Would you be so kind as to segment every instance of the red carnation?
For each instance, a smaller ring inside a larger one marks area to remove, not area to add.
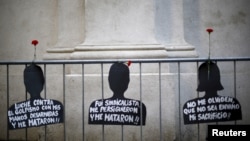
[[[130,66],[132,62],[130,60],[127,62],[128,66]]]
[[[132,62],[130,60],[125,63],[128,67],[130,66]]]
[[[212,28],[207,28],[206,32],[207,31],[209,34],[214,31],[213,30]]]
[[[39,43],[38,40],[32,40],[31,44],[33,44],[35,46]]]

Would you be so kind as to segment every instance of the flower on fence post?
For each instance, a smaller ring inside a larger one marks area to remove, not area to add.
[[[211,28],[207,28],[206,31],[208,32],[209,38],[209,48],[208,57],[210,60],[210,48],[211,46],[210,35],[214,30]]]
[[[212,28],[207,28],[206,32],[207,31],[209,34],[214,31],[213,30]]]
[[[124,63],[129,67],[130,66],[132,62],[130,60],[126,62]]]
[[[35,61],[36,57],[36,44],[37,46],[39,42],[37,41],[39,40],[32,40],[31,44],[34,45],[34,56],[33,61]]]
[[[210,76],[210,45],[211,47],[210,35],[214,30],[211,28],[207,28],[206,31],[208,32],[209,36],[209,46],[208,59],[208,80]]]
[[[35,46],[39,43],[38,40],[32,40],[32,42],[31,43]]]

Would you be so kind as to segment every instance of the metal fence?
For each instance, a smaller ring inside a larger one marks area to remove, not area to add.
[[[32,63],[42,66],[46,82],[42,97],[50,99],[50,98],[57,99],[63,103],[64,107],[64,123],[60,124],[13,130],[8,130],[7,123],[8,117],[7,113],[9,106],[17,102],[29,99],[29,95],[22,84],[23,82],[22,77],[23,69],[32,62],[25,61],[0,62],[0,77],[1,81],[0,86],[1,106],[0,129],[1,127],[0,140],[91,140],[123,140],[146,140],[154,141],[173,140],[178,140],[183,141],[190,140],[199,141],[206,140],[207,132],[207,124],[184,125],[182,115],[183,114],[182,107],[185,102],[192,98],[199,97],[200,93],[196,92],[197,83],[197,72],[199,65],[208,60],[205,58],[181,58],[177,59],[132,59],[131,75],[134,79],[133,85],[130,92],[139,92],[134,98],[146,103],[147,109],[147,121],[145,126],[132,127],[123,125],[119,126],[101,125],[88,125],[88,108],[91,101],[105,97],[108,90],[106,82],[107,72],[111,64],[117,62],[125,62],[129,60],[59,60],[37,61]],[[216,62],[221,69],[221,78],[225,84],[229,89],[222,94],[231,96],[236,98],[241,102],[242,106],[243,119],[239,121],[220,123],[211,123],[214,124],[250,124],[250,112],[248,115],[247,105],[250,101],[247,93],[249,89],[249,83],[247,78],[250,73],[250,58],[211,58],[210,60]],[[88,94],[96,90],[98,96]],[[90,82],[99,87],[92,88]],[[75,109],[78,114],[71,115]],[[74,91],[80,94],[76,96]],[[154,92],[154,96],[149,94]],[[77,86],[72,85],[74,82]]]

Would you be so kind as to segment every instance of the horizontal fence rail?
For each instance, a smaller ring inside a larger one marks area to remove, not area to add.
[[[0,61],[0,63],[1,65],[12,64],[12,65],[17,64],[23,65],[21,64],[28,64],[34,62],[32,63],[41,64],[83,64],[81,63],[86,64],[109,63],[121,62],[125,62],[129,60],[133,62],[134,63],[152,63],[169,62],[167,63],[174,62],[203,62],[208,60],[208,59],[209,58],[172,58],[168,59],[116,59],[90,60],[54,60],[30,61]],[[209,60],[213,61],[249,61],[250,57],[232,57],[228,58],[210,58]]]
[[[111,96],[106,94],[110,92],[107,82],[108,69],[110,65],[117,62],[127,62],[127,59],[107,60],[61,60],[25,61],[0,61],[0,77],[1,81],[0,86],[1,105],[0,110],[0,125],[1,131],[0,136],[0,140],[81,140],[85,141],[94,140],[100,140],[104,141],[115,140],[127,141],[134,140],[149,141],[153,140],[158,141],[169,140],[184,141],[188,140],[193,141],[201,141],[206,140],[207,134],[207,124],[202,124],[184,125],[183,120],[183,104],[189,100],[200,96],[200,93],[196,91],[198,81],[197,74],[198,68],[202,62],[208,61],[207,58],[176,58],[171,59],[131,59],[132,64],[130,78],[131,76],[130,84],[128,90],[131,93],[135,91],[136,95],[128,95],[130,97],[146,103],[147,111],[147,116],[146,125],[134,126],[130,126],[122,125],[118,126],[106,125],[88,125],[88,109],[92,101],[105,98]],[[34,63],[42,67],[45,79],[45,85],[43,90],[42,97],[46,99],[56,99],[62,102],[64,106],[64,122],[61,124],[49,125],[37,127],[13,130],[8,130],[7,126],[8,118],[7,112],[9,107],[15,103],[29,99],[29,95],[23,85],[23,71],[26,66],[32,63]],[[221,78],[227,87],[227,90],[223,90],[222,95],[238,98],[242,105],[243,121],[224,122],[230,124],[250,124],[250,115],[245,108],[250,101],[248,98],[249,83],[246,79],[250,73],[250,57],[235,57],[233,58],[211,58],[210,61],[216,62],[221,68]],[[95,92],[100,94],[90,95]],[[222,124],[219,122],[211,124]]]

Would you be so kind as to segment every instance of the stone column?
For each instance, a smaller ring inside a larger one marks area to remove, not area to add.
[[[195,47],[189,44],[185,41],[184,35],[184,31],[183,4],[183,0],[170,0],[169,3],[170,7],[169,20],[170,28],[168,28],[169,38],[169,40],[167,44],[166,43],[166,48],[168,56],[169,57],[197,57],[197,54],[195,50]]]
[[[183,11],[183,0],[135,0],[105,0],[101,1],[97,0],[78,0],[74,2],[69,2],[66,0],[60,0],[58,6],[58,41],[55,47],[47,49],[47,53],[44,55],[44,59],[123,59],[146,58],[186,57],[197,57],[196,52],[194,47],[186,42],[184,38]],[[169,35],[167,40],[170,41],[166,44],[162,44],[155,40],[159,33],[157,29],[161,32],[165,32]],[[163,9],[167,7],[168,11],[159,15],[156,10],[160,7]],[[163,17],[168,20],[167,24],[161,21]],[[163,29],[168,26],[167,30]],[[167,19],[165,15],[169,15]]]
[[[155,4],[154,0],[102,0],[104,1],[96,0],[86,0],[85,3],[85,40],[83,43],[76,46],[74,51],[71,55],[71,59],[119,59],[146,58],[165,58],[167,54],[166,55],[165,47],[157,42],[155,39],[155,35],[154,31],[155,25],[154,19],[155,15]]]
[[[44,59],[70,59],[70,54],[74,51],[74,47],[82,42],[84,37],[84,0],[76,0],[72,1],[64,0],[58,0],[58,5],[59,6],[55,7],[56,12],[55,18],[57,18],[56,28],[57,34],[57,42],[55,46],[51,48],[49,48],[44,56]]]

